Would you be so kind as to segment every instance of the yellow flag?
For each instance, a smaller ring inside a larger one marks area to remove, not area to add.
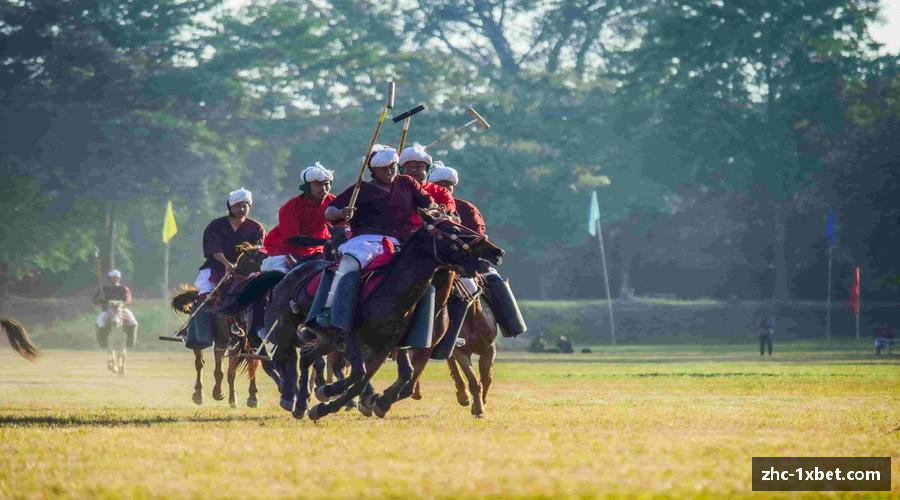
[[[174,215],[173,206],[171,199],[167,203],[163,228],[162,231],[162,241],[167,244],[177,232],[177,227]]]

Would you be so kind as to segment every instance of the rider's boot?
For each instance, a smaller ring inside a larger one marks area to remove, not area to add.
[[[360,278],[360,266],[356,259],[346,254],[342,259],[335,273],[323,308],[307,326],[316,332],[326,336],[333,341],[338,341],[352,330],[359,290]],[[318,292],[315,301],[321,300]],[[320,283],[319,291],[324,290]]]
[[[463,324],[472,301],[461,297],[451,296],[447,304],[449,320],[449,326],[444,336],[433,350],[430,358],[436,360],[445,360],[450,358],[456,345]]]
[[[136,345],[136,338],[138,327],[138,325],[125,325],[124,330],[126,337],[126,344],[127,348],[134,348]]]

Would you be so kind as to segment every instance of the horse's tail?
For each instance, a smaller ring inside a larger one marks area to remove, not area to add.
[[[199,290],[195,287],[184,284],[180,285],[180,292],[172,297],[170,304],[173,310],[179,313],[186,314],[190,314],[193,304],[199,295]]]
[[[257,300],[262,297],[277,285],[287,274],[280,271],[274,270],[259,273],[257,276],[250,278],[243,283],[239,292],[235,294],[229,294],[218,307],[218,310],[224,314],[231,315],[237,314],[243,311]]]
[[[30,340],[24,327],[14,319],[8,318],[0,318],[0,324],[6,333],[10,346],[20,355],[29,361],[34,361],[40,356],[40,352],[34,344]]]
[[[256,372],[260,362],[259,360],[246,358],[240,355],[246,352],[253,352],[249,339],[245,336],[241,341],[237,348],[229,352],[227,356],[232,357],[236,357],[235,366],[236,373],[248,373],[251,378],[255,377]]]

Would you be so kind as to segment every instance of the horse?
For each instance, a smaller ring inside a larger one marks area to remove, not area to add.
[[[451,295],[456,274],[453,270],[444,267],[437,269],[431,283],[435,288],[435,310],[434,323],[431,342],[428,347],[420,348],[403,349],[396,352],[396,360],[398,372],[398,377],[392,387],[400,389],[386,392],[379,396],[367,391],[365,397],[361,399],[358,409],[365,417],[374,414],[383,419],[394,403],[407,398],[414,394],[413,388],[418,386],[418,381],[426,366],[434,350],[446,334],[449,326],[450,320],[447,308],[447,303]]]
[[[22,357],[29,361],[34,362],[41,354],[37,347],[31,341],[24,326],[14,319],[0,317],[0,326],[6,334],[8,340],[11,348]]]
[[[463,373],[468,383],[468,388],[472,398],[471,414],[477,418],[485,417],[488,391],[493,381],[492,377],[496,351],[497,322],[486,300],[479,297],[471,305],[460,332],[460,338],[465,339],[465,344],[454,349],[452,356],[447,360],[449,370],[456,387],[456,397],[459,404],[466,407],[469,403]],[[474,353],[478,355],[479,377],[474,372],[471,357]],[[421,399],[420,388],[417,384],[414,398]],[[485,289],[484,293],[490,293]]]
[[[206,327],[211,329],[211,337],[217,340],[219,345],[214,346],[214,376],[213,399],[221,402],[225,397],[221,386],[225,375],[222,370],[222,359],[227,355],[229,359],[228,375],[229,393],[229,405],[236,408],[236,398],[234,388],[235,376],[240,369],[246,369],[250,380],[247,406],[253,408],[258,406],[256,374],[260,364],[259,360],[246,360],[239,355],[243,352],[249,352],[260,343],[253,333],[250,325],[237,315],[230,318],[218,311],[216,305],[227,296],[226,288],[238,286],[251,275],[259,271],[261,263],[265,256],[257,246],[245,243],[235,247],[241,252],[235,264],[235,274],[224,277],[213,292],[205,299],[210,303],[203,308],[210,308],[211,320]],[[189,286],[182,286],[181,291],[171,299],[171,309],[183,314],[191,314],[202,305],[197,303],[199,293],[196,288]],[[203,356],[203,348],[194,348],[196,376],[192,399],[195,404],[202,405],[203,400],[202,370],[205,364]],[[184,336],[195,317],[193,315],[187,323],[177,332],[175,336]],[[238,342],[229,342],[227,346],[222,346],[228,341],[230,333],[238,337]],[[251,330],[251,335],[244,334],[246,330]],[[195,322],[195,327],[202,327]]]
[[[133,347],[135,339],[133,330],[128,331],[124,330],[125,326],[124,309],[125,311],[125,303],[120,300],[108,300],[105,315],[107,326],[102,329],[98,327],[98,339],[102,347],[107,347],[107,369],[113,373],[117,373],[121,376],[125,376],[125,369],[126,347]],[[110,338],[111,329],[123,329],[123,334],[117,337],[117,342],[112,342]]]
[[[384,282],[358,307],[354,329],[344,338],[347,357],[351,364],[351,374],[343,380],[317,388],[317,395],[335,399],[315,405],[309,412],[309,419],[317,420],[340,409],[349,401],[364,391],[372,391],[369,381],[410,327],[414,308],[426,291],[439,267],[444,267],[468,277],[474,277],[477,272],[486,272],[492,263],[498,266],[504,251],[480,235],[443,216],[434,217],[420,208],[419,213],[424,223],[404,245],[403,249],[386,268]],[[410,379],[402,377],[385,391],[389,398],[403,389]]]

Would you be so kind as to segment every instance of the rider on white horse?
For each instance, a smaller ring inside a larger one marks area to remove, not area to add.
[[[106,347],[108,336],[113,325],[123,324],[128,338],[129,347],[133,347],[138,323],[133,313],[128,307],[132,302],[132,294],[129,288],[121,283],[121,271],[114,269],[107,274],[109,283],[103,286],[94,297],[94,301],[103,308],[96,321],[98,332],[98,341],[102,347]],[[109,301],[119,301],[124,305],[118,313],[118,318],[113,316],[109,309]]]

